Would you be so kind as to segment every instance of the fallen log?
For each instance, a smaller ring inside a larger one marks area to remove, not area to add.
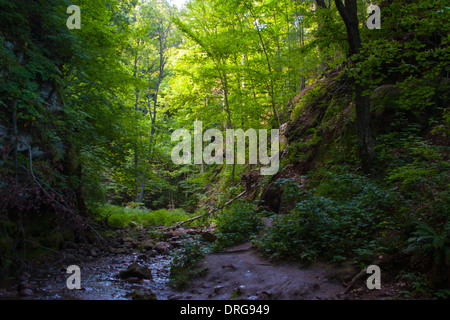
[[[191,222],[211,215],[220,210],[224,208],[230,204],[234,201],[241,197],[248,192],[248,191],[253,189],[253,188],[256,184],[249,189],[247,189],[234,198],[226,202],[226,203],[219,207],[212,210],[205,214],[191,218],[181,222],[175,224],[175,225],[162,229],[162,231],[167,231],[181,227],[183,225]]]
[[[400,253],[388,256],[380,256],[371,263],[370,265],[384,266],[384,265],[389,264],[393,262],[399,261],[403,259],[408,259],[409,255],[403,252],[401,253]],[[367,275],[367,270],[368,266],[365,266],[357,275],[356,274],[348,285],[344,292],[341,293],[345,295],[349,293],[354,286],[356,282],[360,279],[365,275]]]

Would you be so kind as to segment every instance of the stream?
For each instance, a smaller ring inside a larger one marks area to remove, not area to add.
[[[168,279],[170,256],[164,255],[159,255],[149,258],[145,261],[137,258],[141,255],[137,254],[122,254],[109,257],[103,257],[89,261],[79,263],[81,279],[81,289],[68,289],[66,283],[71,274],[66,273],[67,269],[63,266],[53,266],[46,270],[36,269],[26,273],[23,280],[15,279],[6,279],[0,285],[3,290],[0,294],[0,299],[53,300],[132,300],[132,293],[136,290],[150,290],[155,293],[158,300],[168,300],[178,295],[168,285]],[[118,275],[134,262],[138,262],[142,266],[148,267],[152,274],[152,280],[133,277],[122,279]],[[27,287],[34,294],[27,294]]]
[[[345,287],[342,283],[347,282],[359,271],[350,265],[334,266],[320,263],[304,266],[291,262],[274,263],[263,257],[249,242],[207,255],[200,266],[208,272],[204,276],[193,280],[188,289],[182,292],[177,291],[169,286],[169,275],[172,258],[171,252],[177,249],[186,238],[199,235],[210,240],[212,235],[211,230],[178,229],[167,233],[156,239],[152,239],[145,230],[135,234],[125,232],[103,243],[73,244],[60,251],[54,252],[36,261],[28,261],[16,272],[14,277],[0,280],[0,300],[158,300],[309,300],[362,299],[396,299],[402,286],[384,283],[382,290],[368,290],[363,280],[347,295],[343,294]],[[80,289],[69,289],[66,284],[73,274],[66,271],[71,264],[80,268]]]
[[[10,299],[19,300],[128,300],[133,299],[133,292],[137,290],[144,292],[152,291],[156,296],[156,300],[167,300],[178,299],[179,294],[168,285],[171,257],[170,252],[176,245],[177,237],[158,242],[148,238],[148,234],[143,232],[137,237],[130,237],[126,235],[114,239],[102,245],[94,244],[77,245],[48,255],[43,259],[36,261],[23,263],[23,267],[15,272],[16,276],[0,280],[0,300]],[[136,263],[147,271],[151,272],[151,276],[141,278],[137,276],[120,277],[120,272],[126,270],[131,265]],[[68,289],[67,280],[74,273],[67,273],[67,268],[72,265],[80,267],[80,289]]]

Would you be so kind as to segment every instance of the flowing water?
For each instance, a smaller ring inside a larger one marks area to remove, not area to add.
[[[169,255],[159,255],[140,260],[141,255],[137,253],[105,256],[93,259],[79,263],[81,278],[81,289],[67,289],[67,279],[72,275],[66,272],[69,265],[60,264],[46,268],[34,268],[29,271],[25,281],[35,293],[31,296],[23,296],[16,290],[21,280],[5,280],[0,284],[0,288],[4,288],[0,295],[0,299],[17,299],[50,300],[129,300],[135,290],[151,289],[156,295],[158,300],[166,300],[177,295],[168,285],[169,266],[171,259]],[[118,276],[121,271],[126,270],[128,266],[136,262],[151,269],[153,280],[133,278],[122,279]]]

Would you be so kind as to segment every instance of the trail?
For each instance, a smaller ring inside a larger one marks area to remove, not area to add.
[[[315,265],[307,268],[291,263],[285,263],[275,264],[264,258],[252,247],[252,243],[248,242],[219,253],[207,255],[203,262],[203,266],[207,266],[208,271],[206,276],[194,280],[186,291],[179,295],[178,299],[208,300],[206,299],[221,300],[235,299],[254,300],[289,300],[298,299],[307,300],[336,299],[338,294],[345,290],[341,284],[329,280],[329,270],[324,266]]]

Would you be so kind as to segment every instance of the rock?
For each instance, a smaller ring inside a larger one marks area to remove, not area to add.
[[[23,290],[22,288],[19,292],[19,295],[24,296],[33,296],[34,294],[34,293],[31,289],[25,288]]]
[[[159,253],[155,250],[151,250],[147,252],[147,256],[150,257],[156,257],[158,254]]]
[[[154,257],[158,255],[158,252],[154,250],[150,250],[150,251],[142,253],[143,254],[138,255],[137,260],[139,260],[148,261],[150,257],[151,258]]]
[[[224,287],[223,285],[219,285],[215,286],[213,290],[215,294],[219,294],[220,292]],[[239,294],[240,296],[240,293]]]
[[[123,245],[124,248],[126,248],[130,249],[134,247],[134,244],[131,242],[125,242]]]
[[[156,294],[154,293],[149,289],[138,289],[133,292],[132,297],[133,300],[157,300]]]
[[[370,97],[371,101],[371,108],[377,113],[387,108],[391,108],[391,109],[396,107],[396,99],[400,94],[400,90],[394,85],[390,84],[388,85],[382,85],[374,90]]]
[[[31,284],[28,283],[24,281],[18,285],[17,289],[20,296],[25,296],[29,297],[34,295],[34,293],[35,287]]]
[[[129,283],[137,284],[141,284],[142,283],[142,279],[135,277],[128,277],[130,278],[126,278],[126,281]]]
[[[257,293],[257,300],[271,300],[272,294],[268,292],[264,291]]]
[[[122,239],[122,243],[133,242],[134,240],[133,238],[129,237],[123,237]]]
[[[135,277],[141,279],[147,279],[152,280],[152,274],[150,269],[144,266],[140,266],[140,265],[136,263],[132,263],[125,271],[121,271],[119,274],[120,278],[124,279],[132,277]]]
[[[154,249],[152,248],[156,245],[155,244],[152,240],[145,240],[140,243],[139,247],[143,248],[141,249],[149,250]]]
[[[142,260],[146,261],[148,257],[144,254],[140,254],[137,258],[137,260]]]
[[[20,283],[18,287],[18,290],[25,289],[29,289],[33,291],[36,290],[36,287],[33,285],[24,281]]]
[[[165,242],[159,242],[155,244],[154,249],[155,250],[159,253],[162,254],[168,254],[171,246],[170,245],[169,243]]]
[[[131,227],[133,227],[137,228],[138,226],[138,224],[136,222],[132,221],[129,222],[129,223]]]
[[[171,235],[174,237],[179,237],[187,235],[187,230],[183,228],[179,228],[171,232]]]
[[[172,247],[176,248],[180,247],[183,243],[183,241],[181,240],[175,240],[177,241],[173,240],[173,241],[171,240],[170,242],[172,246]]]

